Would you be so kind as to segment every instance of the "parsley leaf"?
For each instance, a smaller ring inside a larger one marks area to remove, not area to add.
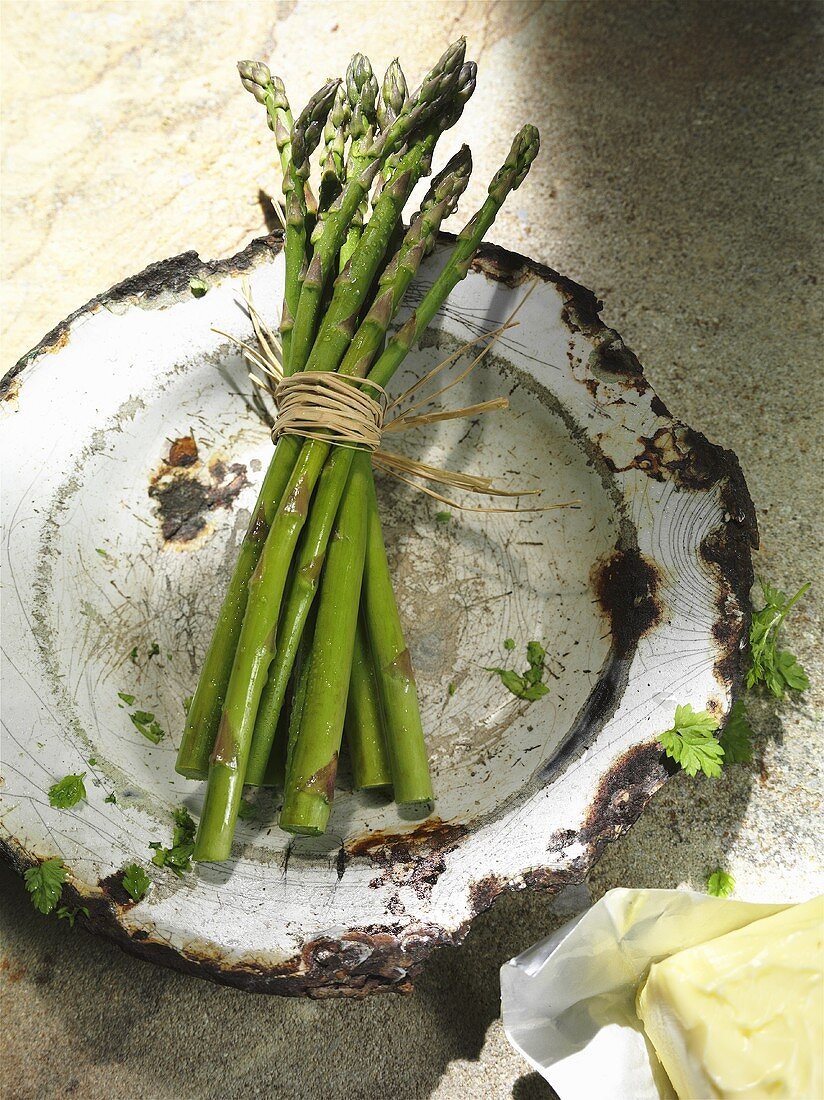
[[[747,714],[743,700],[739,699],[732,708],[728,719],[720,738],[720,743],[724,751],[724,763],[748,763],[752,761],[752,750],[751,741],[753,733]]]
[[[707,891],[710,895],[718,897],[727,897],[732,893],[735,887],[735,881],[732,875],[718,868],[708,877],[707,884]]]
[[[121,692],[116,693],[120,699],[129,706],[133,705],[135,701],[135,696],[127,693]]]
[[[546,654],[544,647],[538,641],[530,641],[527,646],[527,656],[529,667],[522,675],[513,670],[496,667],[487,667],[486,671],[497,674],[506,688],[519,698],[529,701],[537,700],[549,692],[549,687],[543,682],[544,665]],[[514,640],[506,639],[503,647],[509,650],[514,648]]]
[[[165,732],[156,720],[153,713],[139,710],[129,715],[131,721],[141,734],[155,744],[157,744],[165,737]]]
[[[191,278],[189,282],[190,290],[193,297],[199,298],[205,295],[209,288],[208,284],[205,280],[198,278]]]
[[[114,792],[111,792],[104,800],[105,803],[112,804],[116,804],[117,800]]]
[[[132,662],[136,664],[138,659],[138,653],[137,646],[134,646],[129,655]]]
[[[718,721],[705,711],[697,712],[688,704],[676,707],[674,726],[660,735],[659,740],[667,755],[676,761],[688,775],[693,776],[700,770],[709,777],[720,777],[725,750],[715,736],[718,726]]]
[[[158,643],[155,640],[148,651],[148,658],[150,659],[160,653],[160,648]]]
[[[58,919],[68,919],[71,928],[73,928],[76,919],[79,913],[83,913],[88,918],[91,916],[88,908],[84,906],[76,907],[72,909],[66,906],[60,906],[57,910],[57,914]]]
[[[67,874],[63,861],[59,857],[44,861],[40,864],[25,871],[24,875],[25,885],[32,897],[32,905],[42,913],[46,914],[50,913],[58,903]]]
[[[449,698],[450,697],[454,696],[457,686],[454,681],[450,681],[447,688]]]
[[[59,808],[69,808],[75,805],[80,801],[86,799],[87,794],[83,779],[86,773],[67,775],[61,780],[51,786],[48,793],[49,802],[52,807]]]
[[[163,848],[159,842],[150,843],[149,847],[155,851],[151,861],[157,866],[167,867],[179,877],[192,868],[191,857],[194,850],[196,825],[185,808],[175,810],[174,817],[175,822],[171,848]]]
[[[142,900],[152,882],[141,865],[133,863],[125,867],[121,885],[128,895],[136,902]]]
[[[748,689],[762,683],[773,696],[781,700],[787,688],[804,692],[809,686],[809,680],[804,670],[791,653],[777,650],[778,634],[787,615],[796,602],[809,590],[810,584],[805,584],[789,600],[785,594],[760,580],[760,584],[765,601],[765,607],[753,613],[750,634],[750,648],[751,662],[746,681]]]
[[[503,643],[504,649],[508,651],[513,651],[515,648],[515,643],[514,639],[510,638],[506,638]]]
[[[450,522],[451,518],[451,513],[446,511],[442,511],[435,514],[435,521],[439,524],[446,524]]]

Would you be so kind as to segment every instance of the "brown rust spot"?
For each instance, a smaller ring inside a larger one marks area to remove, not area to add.
[[[431,816],[409,831],[400,833],[385,831],[371,832],[360,838],[348,841],[346,847],[350,856],[366,856],[379,863],[388,858],[393,858],[396,852],[410,855],[423,850],[438,851],[449,849],[463,836],[468,832],[467,826],[461,823],[445,821],[436,816]]]
[[[198,459],[195,441],[191,436],[175,440],[170,451],[169,461],[163,461],[151,480],[148,491],[149,495],[156,503],[156,511],[164,541],[178,546],[190,543],[207,528],[209,513],[219,508],[230,508],[241,491],[248,484],[245,465],[238,463],[226,464],[222,459],[213,458],[205,472]]]
[[[329,805],[333,802],[338,762],[338,755],[336,751],[328,763],[308,778],[303,786],[305,792],[322,796]]]
[[[618,467],[610,461],[612,471],[621,472],[634,468],[646,472],[648,476],[661,482],[672,481],[679,489],[703,491],[730,477],[743,488],[743,496],[749,500],[737,460],[731,453],[709,442],[702,434],[675,421],[660,428],[650,437],[641,436],[638,440],[641,449],[627,466]],[[666,407],[662,405],[663,411],[666,416]]]
[[[661,622],[663,612],[659,598],[659,577],[654,565],[636,548],[617,550],[605,560],[596,563],[591,573],[591,582],[600,605],[611,626],[613,649],[617,657],[625,657],[634,649],[639,639]]]
[[[184,468],[193,465],[198,459],[198,450],[196,442],[192,434],[174,439],[170,447],[168,462],[169,466]]]
[[[410,888],[422,899],[426,899],[445,868],[445,855],[456,847],[458,842],[469,830],[468,825],[442,821],[436,817],[431,817],[406,833],[375,832],[346,843],[346,849],[349,857],[366,856],[383,870],[372,883],[375,888],[389,882]]]
[[[488,909],[496,899],[507,887],[507,881],[500,876],[492,874],[483,878],[476,882],[470,887],[469,896],[471,906],[474,913],[478,914]]]
[[[588,812],[582,839],[595,844],[599,848],[622,833],[633,824],[654,792],[665,780],[667,773],[662,748],[656,744],[634,746],[625,752],[602,779]]]
[[[19,404],[20,379],[16,378],[12,378],[2,394],[2,402],[7,403],[12,408],[16,410]]]
[[[640,395],[650,388],[643,374],[643,368],[635,355],[624,343],[620,336],[612,330],[604,328],[598,336],[596,345],[587,359],[587,371],[597,379],[611,383],[619,382],[627,388],[635,389]]]

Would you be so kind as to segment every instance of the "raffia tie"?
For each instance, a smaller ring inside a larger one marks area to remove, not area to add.
[[[366,449],[373,453],[373,464],[398,479],[450,507],[473,512],[540,512],[581,505],[579,500],[539,506],[493,507],[466,505],[420,483],[421,480],[487,496],[506,497],[536,496],[541,489],[502,489],[489,478],[438,468],[380,448],[383,433],[400,432],[447,420],[470,417],[510,407],[506,396],[455,409],[418,412],[464,380],[483,361],[499,335],[516,325],[514,318],[536,284],[532,283],[508,320],[492,331],[485,332],[458,348],[391,402],[381,385],[363,378],[330,372],[300,372],[284,379],[281,364],[281,344],[255,308],[247,281],[243,281],[243,297],[260,347],[256,348],[219,329],[213,330],[239,346],[248,361],[263,374],[248,373],[256,388],[275,402],[277,412],[272,430],[273,443],[283,435],[296,435],[345,447]],[[484,347],[458,375],[445,385],[408,406],[386,421],[386,414],[405,404],[419,391],[474,346],[487,341]],[[258,397],[254,399],[259,412],[272,424],[271,416]]]
[[[333,445],[376,451],[380,445],[385,415],[389,400],[384,388],[369,379],[328,372],[309,371],[282,378],[274,388],[274,398],[278,412],[271,435],[274,443],[284,434],[322,440]],[[359,387],[371,388],[372,393]]]

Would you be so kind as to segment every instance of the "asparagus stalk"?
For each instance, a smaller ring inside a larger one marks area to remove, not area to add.
[[[359,789],[370,789],[390,786],[392,781],[390,764],[386,746],[383,714],[368,633],[361,613],[358,620],[353,654],[344,730],[352,765],[355,787]]]
[[[265,476],[250,523],[239,550],[234,570],[223,601],[188,713],[176,763],[177,772],[191,779],[204,779],[208,775],[209,761],[215,742],[225,695],[246,606],[249,580],[257,563],[279,501],[286,487],[289,472],[272,462]]]
[[[319,195],[319,217],[312,243],[322,230],[323,220],[333,202],[341,192],[345,175],[345,162],[344,158],[346,141],[349,133],[349,123],[351,112],[346,83],[342,82],[336,90],[335,99],[324,129],[324,145],[320,163],[321,173]]]
[[[325,831],[334,795],[334,787],[348,693],[357,620],[366,541],[366,514],[363,507],[365,474],[369,471],[370,455],[361,451],[354,464],[352,474],[340,504],[324,570],[305,695],[298,734],[290,746],[283,806],[280,815],[280,827],[292,833],[318,835]]]
[[[363,612],[368,631],[385,722],[384,728],[395,799],[399,804],[432,806],[433,792],[411,658],[405,642],[392,584],[379,517],[373,477],[370,469],[363,483],[366,495],[367,529],[367,546],[362,593]]]
[[[397,57],[391,63],[384,76],[380,97],[377,107],[378,124],[381,131],[388,130],[407,105],[409,98],[408,85]],[[384,185],[385,180],[393,168],[397,154],[393,154],[387,160],[383,168],[377,175],[374,187],[372,201],[374,205]]]
[[[434,318],[443,303],[454,288],[468,273],[472,261],[485,234],[493,223],[508,194],[520,186],[539,150],[540,144],[538,131],[534,126],[528,125],[522,128],[516,136],[505,161],[489,185],[487,199],[459,233],[449,259],[436,280],[408,321],[390,342],[369,375],[370,379],[385,387],[411,349]]]
[[[351,173],[353,161],[363,153],[364,144],[373,137],[377,123],[378,86],[369,60],[362,53],[355,53],[347,70],[346,79],[347,92],[351,109],[350,134],[352,138],[350,162],[347,166],[347,176]],[[340,250],[338,265],[341,272],[355,250],[362,234],[366,213],[367,198],[365,194],[354,213],[348,228],[346,238]]]
[[[316,592],[324,554],[345,481],[352,463],[353,451],[335,447],[324,467],[296,561],[288,599],[280,625],[277,650],[259,706],[247,768],[247,783],[261,783],[270,752],[290,672],[309,611]],[[397,254],[384,273],[376,301],[357,333],[365,331],[369,339],[360,340],[355,357],[348,356],[340,371],[364,376],[396,310],[426,251],[433,247],[441,221],[453,211],[468,182],[471,165],[470,151],[465,145],[433,180],[418,214],[413,221]],[[305,448],[328,452],[328,445],[312,440]]]
[[[292,371],[302,370],[308,358],[314,341],[323,289],[331,274],[350,222],[383,162],[405,142],[414,129],[444,110],[452,101],[460,74],[465,52],[465,41],[461,39],[448,49],[426,77],[417,95],[384,134],[372,135],[369,130],[357,144],[344,188],[325,222],[323,231],[316,244],[311,262],[304,278],[292,338]]]
[[[238,63],[242,84],[266,108],[269,127],[273,130],[281,158],[285,201],[286,243],[284,304],[281,329],[284,366],[287,370],[291,347],[291,335],[300,294],[300,283],[305,260],[307,225],[307,207],[306,184],[309,174],[309,157],[321,138],[323,122],[329,114],[340,80],[327,81],[311,98],[297,120],[293,123],[282,80],[272,76],[267,66],[261,62],[243,61]]]

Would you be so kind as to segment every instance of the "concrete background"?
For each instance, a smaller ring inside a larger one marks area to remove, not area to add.
[[[72,308],[151,261],[194,247],[205,257],[228,256],[265,228],[257,189],[275,191],[269,136],[254,104],[239,88],[233,65],[237,57],[263,57],[283,76],[295,102],[361,48],[381,71],[397,50],[412,83],[448,41],[463,31],[480,66],[479,89],[453,139],[472,144],[477,176],[464,207],[470,208],[522,120],[540,124],[545,152],[496,225],[491,239],[538,258],[595,290],[605,301],[604,317],[639,355],[660,395],[680,417],[739,455],[756,505],[763,538],[756,571],[788,590],[811,578],[819,583],[786,629],[787,640],[811,675],[813,690],[780,706],[760,701],[751,708],[760,737],[753,767],[733,766],[716,782],[678,777],[656,796],[635,828],[606,853],[588,884],[593,898],[613,886],[698,886],[719,863],[735,873],[741,898],[803,898],[820,889],[822,663],[821,658],[821,293],[822,5],[814,3],[587,2],[349,3],[23,3],[2,3],[3,249],[2,328],[4,370]],[[550,1091],[508,1047],[498,1020],[498,965],[554,928],[586,894],[554,904],[539,894],[507,897],[479,919],[464,948],[436,955],[412,998],[375,998],[363,1004],[291,1002],[240,993],[157,969],[34,911],[16,878],[0,870],[0,1092],[5,1097],[295,1098],[541,1098]]]

